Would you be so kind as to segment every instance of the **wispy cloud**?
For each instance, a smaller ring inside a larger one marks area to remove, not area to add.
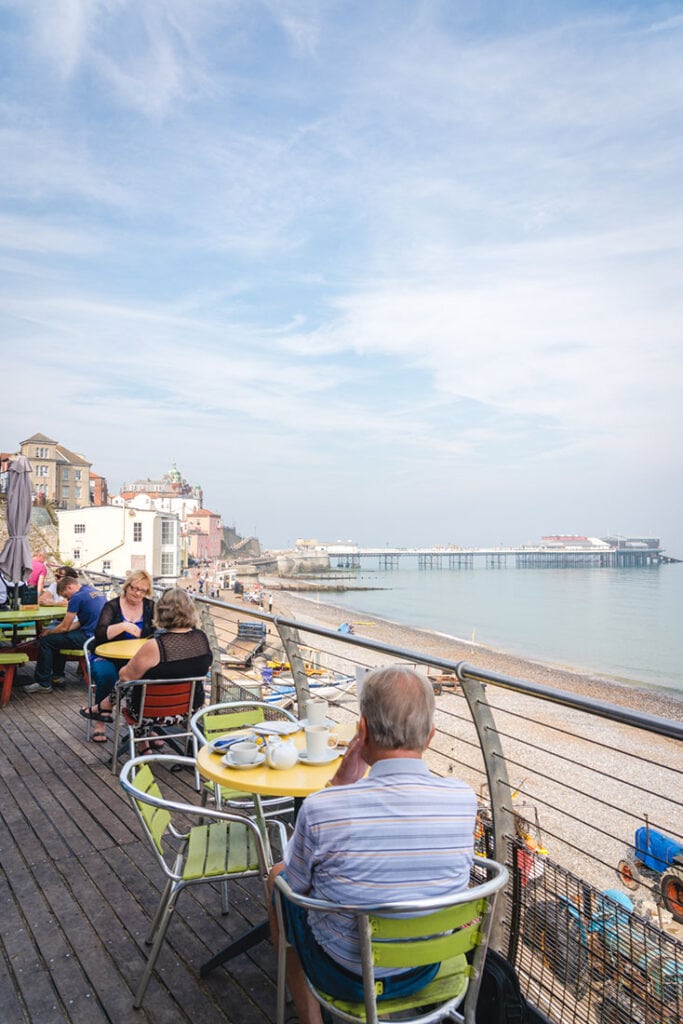
[[[175,458],[228,520],[260,518],[259,480],[277,487],[278,517],[259,524],[273,543],[309,528],[319,535],[345,535],[347,522],[362,522],[368,540],[382,532],[387,494],[406,502],[391,513],[406,539],[419,538],[418,500],[399,496],[402,474],[417,483],[434,528],[453,540],[449,511],[465,476],[472,501],[460,511],[463,531],[475,534],[483,520],[472,510],[503,485],[516,512],[505,525],[510,540],[525,536],[525,516],[575,515],[578,529],[606,530],[623,504],[622,466],[630,465],[629,502],[651,523],[653,464],[668,490],[660,530],[674,529],[680,461],[674,438],[681,433],[681,135],[683,20],[664,3],[626,12],[616,3],[593,11],[578,3],[542,14],[520,8],[493,22],[485,5],[321,3],[157,0],[81,3],[74,0],[8,0],[1,44],[8,82],[0,108],[0,267],[0,311],[5,371],[22,383],[4,402],[17,436],[3,439],[3,448],[40,429],[87,453],[112,482],[160,472]],[[26,401],[37,369],[47,388],[39,407]],[[605,522],[585,523],[603,501]],[[241,459],[247,469],[237,482],[230,467]]]

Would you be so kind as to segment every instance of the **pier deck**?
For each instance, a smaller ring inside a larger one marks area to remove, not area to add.
[[[219,894],[208,885],[183,892],[157,965],[163,981],[155,971],[142,1010],[132,1009],[132,991],[142,972],[146,950],[143,940],[158,898],[162,875],[117,779],[110,771],[111,743],[100,746],[85,742],[85,724],[76,711],[85,701],[84,688],[69,668],[66,691],[26,697],[16,683],[11,700],[0,716],[1,855],[2,916],[0,922],[0,1020],[5,1024],[129,1024],[265,1024],[275,1018],[275,954],[266,942],[200,981],[198,967],[214,953],[263,917],[263,896],[257,879],[231,884],[231,914],[221,916]],[[191,774],[171,775],[178,798],[196,803]],[[18,683],[31,681],[25,670]]]

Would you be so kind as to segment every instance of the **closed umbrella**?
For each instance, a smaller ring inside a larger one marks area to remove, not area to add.
[[[7,513],[8,539],[0,555],[0,569],[6,581],[15,584],[14,591],[13,607],[18,608],[18,599],[19,583],[26,581],[31,573],[31,553],[28,541],[32,504],[31,477],[32,469],[29,459],[20,454],[10,463],[7,499]]]

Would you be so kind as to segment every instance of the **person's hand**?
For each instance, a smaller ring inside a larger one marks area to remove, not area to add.
[[[351,740],[336,772],[331,781],[331,785],[345,785],[354,783],[364,776],[368,768],[367,764],[363,759],[361,753],[362,744],[357,732]]]
[[[130,635],[135,638],[141,638],[141,628],[135,623],[129,622],[127,621],[124,623],[125,627],[124,632]]]

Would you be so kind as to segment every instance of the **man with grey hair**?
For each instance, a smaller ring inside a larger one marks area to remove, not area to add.
[[[461,891],[469,885],[477,798],[471,788],[461,781],[433,776],[421,758],[434,734],[434,692],[427,678],[412,669],[399,665],[373,671],[363,681],[358,730],[328,787],[304,800],[282,863],[272,868],[271,877],[283,870],[294,892],[340,903],[364,903],[418,900]],[[326,993],[343,1000],[363,999],[357,925],[352,915],[309,913],[283,899],[285,923],[289,942],[288,984],[302,1024],[321,1024],[320,1007],[305,983],[304,972]],[[382,981],[385,998],[407,994],[424,986],[439,971],[437,964],[398,974],[379,969],[375,973]],[[277,941],[277,923],[271,913],[274,937]]]

